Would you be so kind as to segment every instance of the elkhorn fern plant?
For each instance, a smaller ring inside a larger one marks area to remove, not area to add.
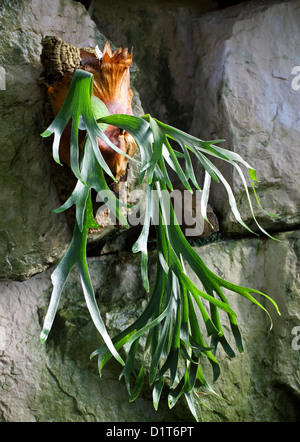
[[[243,352],[242,338],[237,322],[237,318],[223,291],[227,289],[244,297],[269,313],[253,295],[260,295],[268,299],[280,313],[274,301],[265,294],[255,289],[238,286],[221,278],[208,269],[202,260],[186,239],[177,221],[167,189],[173,190],[172,183],[167,172],[167,164],[175,171],[186,189],[192,192],[191,185],[200,190],[192,165],[192,157],[196,158],[206,171],[202,191],[201,212],[205,220],[211,180],[222,182],[226,189],[232,211],[238,222],[248,229],[240,216],[232,190],[222,174],[211,161],[210,156],[220,159],[237,169],[242,179],[254,219],[261,230],[268,235],[257,223],[253,210],[246,182],[241,166],[245,166],[252,184],[256,181],[256,171],[237,154],[217,146],[219,141],[203,141],[179,130],[167,125],[148,115],[141,117],[123,114],[109,115],[96,119],[91,106],[93,74],[78,69],[74,74],[70,89],[62,107],[52,123],[42,136],[47,137],[54,134],[53,157],[59,164],[59,142],[66,124],[72,119],[70,150],[70,166],[78,181],[68,200],[55,213],[61,212],[75,205],[76,209],[75,226],[71,244],[52,275],[53,291],[41,335],[41,342],[45,342],[51,329],[65,282],[74,264],[78,265],[85,300],[92,319],[104,342],[90,357],[98,357],[99,373],[112,356],[123,366],[120,378],[124,377],[131,401],[137,398],[147,377],[152,388],[154,408],[158,408],[162,390],[167,384],[169,407],[173,407],[181,396],[185,396],[191,411],[197,420],[197,416],[191,395],[205,391],[213,391],[203,374],[201,365],[204,357],[211,363],[214,381],[219,377],[220,369],[216,356],[217,344],[221,345],[231,358],[235,354],[224,333],[219,316],[220,309],[226,312],[238,351]],[[160,221],[155,225],[157,240],[157,266],[156,279],[147,308],[134,323],[114,337],[110,337],[98,308],[89,274],[86,253],[86,242],[89,229],[99,227],[93,216],[91,196],[91,190],[106,191],[107,205],[121,223],[128,227],[127,220],[121,209],[122,204],[107,185],[104,172],[115,181],[115,177],[104,160],[98,145],[98,137],[120,154],[127,155],[113,144],[101,129],[105,124],[114,126],[128,132],[134,139],[140,150],[139,185],[146,181],[147,193],[147,205],[142,231],[132,249],[134,253],[140,252],[142,281],[146,292],[150,291],[148,276],[148,238],[151,221],[156,218]],[[185,265],[200,279],[203,290],[196,286],[187,275]],[[78,128],[85,129],[86,133],[82,151],[79,156]],[[206,331],[204,336],[196,313],[202,318]],[[142,362],[137,363],[137,351],[143,355]],[[175,150],[171,145],[170,140],[177,143],[179,150]],[[184,161],[184,168],[180,166],[179,157]]]

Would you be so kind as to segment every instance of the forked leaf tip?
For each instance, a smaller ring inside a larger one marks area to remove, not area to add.
[[[257,177],[257,173],[255,169],[249,168],[248,171],[249,176],[252,181],[258,182]]]
[[[54,158],[55,162],[59,165],[63,167],[63,165],[59,159],[58,158]]]
[[[44,138],[45,138],[51,135],[53,132],[52,132],[47,129],[42,133],[39,135]]]
[[[40,336],[40,342],[41,344],[45,344],[46,341],[49,334],[49,330],[43,329]]]

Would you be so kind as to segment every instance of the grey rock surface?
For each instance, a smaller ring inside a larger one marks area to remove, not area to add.
[[[0,199],[1,212],[0,231],[0,278],[22,280],[55,264],[65,251],[70,239],[70,233],[64,218],[50,212],[60,205],[50,174],[49,162],[44,143],[40,135],[45,129],[43,115],[43,94],[38,81],[42,69],[40,61],[41,41],[44,36],[59,34],[72,44],[89,45],[101,44],[105,39],[97,30],[83,6],[75,2],[54,0],[50,2],[42,1],[18,1],[5,2],[0,8],[1,26],[1,45],[0,65],[5,69],[6,89],[0,91],[1,170],[0,179],[1,194]]]
[[[103,8],[101,2],[92,0],[89,5],[89,13],[97,25],[109,38],[125,46],[133,47],[134,58],[139,68],[139,74],[137,80],[137,87],[146,113],[184,130],[188,130],[190,124],[189,120],[194,106],[194,65],[195,49],[193,43],[193,20],[198,16],[217,7],[217,2],[213,0],[187,1],[183,2],[175,0],[172,4],[155,0],[150,3],[133,0],[126,2],[122,0],[117,0]],[[110,20],[113,15],[114,20]]]
[[[45,345],[40,344],[39,335],[51,292],[50,269],[23,282],[0,282],[0,289],[0,383],[1,389],[0,416],[2,421],[71,421],[139,422],[193,421],[184,401],[180,401],[172,410],[168,410],[166,397],[162,397],[158,413],[153,409],[150,391],[146,390],[135,402],[129,403],[127,391],[123,382],[118,380],[121,370],[121,366],[112,360],[103,370],[102,378],[98,376],[96,359],[89,360],[90,354],[100,345],[101,340],[93,325],[86,307],[78,274],[75,268],[71,273],[64,290],[52,331]],[[215,422],[297,421],[299,417],[300,388],[299,355],[295,333],[299,324],[299,298],[300,286],[299,269],[300,237],[299,232],[288,232],[277,236],[281,243],[272,240],[250,239],[229,242],[221,241],[195,249],[210,269],[231,282],[257,288],[275,299],[281,311],[279,317],[269,301],[257,298],[270,312],[273,322],[272,331],[267,314],[244,298],[228,293],[228,299],[238,318],[244,339],[245,352],[230,359],[218,348],[217,357],[221,365],[221,377],[213,387],[220,396],[200,397],[212,410],[195,401],[200,421]],[[89,267],[101,313],[111,337],[127,326],[145,309],[147,300],[141,283],[140,270],[140,256],[122,252],[89,259]],[[155,278],[155,252],[151,252],[150,264],[150,282]],[[230,342],[232,337],[225,316],[220,316]],[[210,367],[203,364],[203,371],[207,379],[211,377]]]
[[[254,238],[216,243],[198,249],[200,255],[208,267],[221,277],[237,284],[258,289],[274,299],[279,307],[281,316],[279,316],[270,302],[259,295],[253,295],[270,313],[272,321],[272,330],[270,320],[267,314],[256,306],[238,295],[228,293],[228,300],[237,315],[237,320],[242,332],[244,344],[244,353],[240,354],[236,349],[236,358],[230,359],[220,347],[217,353],[221,367],[221,375],[215,386],[217,392],[224,399],[212,396],[204,398],[204,402],[213,409],[213,413],[205,407],[198,407],[200,420],[207,421],[258,422],[299,421],[300,384],[299,357],[299,338],[300,334],[299,323],[299,295],[300,291],[299,254],[300,234],[298,230],[275,235],[279,241],[259,239]],[[222,315],[222,323],[228,332],[229,342],[235,347],[225,315]]]
[[[279,217],[270,217],[258,207],[252,195],[252,200],[258,221],[266,228],[276,230],[299,225],[299,157],[298,153],[299,125],[299,94],[297,72],[292,70],[300,65],[297,43],[299,39],[299,4],[297,0],[286,1],[260,0],[246,1],[234,6],[218,10],[217,2],[174,2],[172,8],[168,3],[154,2],[149,4],[131,0],[128,5],[121,1],[102,10],[101,3],[92,0],[89,9],[90,14],[98,25],[109,37],[133,46],[140,70],[138,85],[145,111],[162,120],[205,140],[226,139],[220,146],[241,154],[257,171],[256,189],[260,202],[265,210]],[[226,192],[221,184],[213,183],[211,194],[211,206],[217,211],[224,230],[241,234],[243,229],[236,221],[231,212]],[[233,189],[242,217],[252,229],[258,229],[253,221],[239,173],[226,163],[215,161]],[[114,12],[116,7],[120,13],[116,16],[117,27],[109,18]],[[203,170],[200,165],[197,172],[202,185]]]
[[[299,202],[300,198],[299,189],[299,103],[300,91],[295,89],[296,75],[292,73],[295,66],[300,64],[298,47],[300,10],[298,1],[280,2],[248,2],[223,10],[207,14],[194,21],[194,33],[195,45],[199,48],[195,73],[195,101],[192,132],[203,139],[225,139],[224,147],[238,153],[256,169],[258,181],[256,185],[257,194],[264,209],[279,216],[276,218],[270,217],[260,210],[253,197],[254,205],[258,220],[262,222],[265,228],[280,229],[284,226],[298,226],[300,221]],[[223,229],[232,232],[241,232],[241,228],[234,218],[229,207],[227,195],[222,185],[216,184],[212,189],[211,203],[222,219]],[[218,162],[220,167],[231,186],[237,200],[242,219],[254,228],[246,196],[238,172],[226,164]]]
[[[62,256],[70,241],[70,232],[64,215],[52,214],[52,210],[60,206],[50,169],[48,155],[49,145],[40,135],[50,122],[44,119],[44,91],[39,83],[42,67],[40,59],[42,38],[48,35],[58,35],[70,44],[80,47],[93,47],[97,44],[103,48],[106,38],[100,33],[83,6],[78,2],[54,0],[50,2],[44,1],[17,1],[5,2],[0,9],[1,28],[0,33],[0,65],[5,71],[5,90],[0,90],[0,106],[1,118],[0,122],[1,144],[0,205],[1,209],[0,232],[0,279],[8,279],[23,280],[55,264]],[[135,113],[142,113],[141,103],[136,92],[133,107]],[[138,177],[135,170],[132,166],[129,174],[131,182]],[[61,166],[55,165],[58,174]]]
[[[92,323],[83,296],[79,276],[75,270],[71,273],[62,298],[52,334],[44,346],[39,341],[42,321],[46,312],[52,288],[49,270],[22,282],[0,282],[0,340],[0,388],[1,392],[0,411],[0,421],[9,422],[117,422],[170,421],[176,420],[176,414],[170,412],[166,405],[158,414],[154,411],[150,394],[141,397],[135,402],[129,404],[126,386],[119,381],[119,368],[112,362],[109,367],[104,369],[100,380],[96,359],[89,360],[91,353],[102,343]],[[101,312],[112,333],[127,323],[141,311],[143,302],[143,293],[139,293],[140,281],[135,274],[138,270],[137,259],[127,261],[125,270],[121,259],[118,263],[115,256],[98,259],[91,259],[89,264],[95,289],[99,296]]]

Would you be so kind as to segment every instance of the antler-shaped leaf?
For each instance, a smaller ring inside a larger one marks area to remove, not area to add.
[[[92,284],[90,279],[86,256],[86,242],[88,231],[90,227],[95,227],[93,217],[91,200],[89,195],[86,202],[84,222],[83,230],[81,232],[76,222],[74,229],[72,241],[67,251],[53,273],[51,277],[53,285],[53,289],[49,306],[41,334],[40,339],[43,344],[46,341],[52,326],[59,303],[63,288],[70,272],[75,263],[78,267],[84,294],[88,309],[95,326],[103,338],[110,351],[122,365],[124,362],[117,352],[109,336],[99,311],[96,301]]]
[[[59,149],[60,139],[65,128],[69,121],[72,120],[70,147],[70,165],[75,177],[85,184],[80,172],[79,157],[78,133],[80,124],[81,129],[86,129],[88,135],[92,144],[95,156],[99,164],[108,175],[115,181],[117,181],[105,161],[98,146],[97,137],[99,137],[109,145],[114,150],[130,159],[131,157],[114,145],[99,127],[92,112],[91,101],[93,82],[93,74],[82,70],[76,70],[73,75],[69,90],[65,100],[59,112],[49,127],[41,135],[46,138],[54,133],[53,153],[53,157],[58,164],[61,164],[59,154]]]
[[[59,208],[54,210],[55,213],[60,213],[75,205],[76,207],[76,221],[81,232],[84,227],[84,219],[86,203],[91,190],[93,188],[96,192],[105,194],[106,204],[112,212],[120,221],[123,225],[129,228],[128,223],[120,207],[126,205],[118,200],[115,195],[109,188],[106,182],[102,168],[98,162],[97,162],[90,138],[87,135],[84,145],[81,171],[81,175],[85,182],[84,185],[81,180],[78,180],[73,192],[66,202]],[[97,224],[95,227],[99,227]]]
[[[220,309],[226,312],[238,350],[243,351],[242,339],[235,315],[222,289],[228,289],[246,298],[269,314],[266,308],[251,295],[257,294],[269,299],[280,315],[277,304],[268,296],[258,290],[238,286],[219,277],[208,268],[184,236],[177,221],[168,191],[174,189],[166,168],[170,167],[175,171],[186,189],[192,192],[192,186],[200,190],[192,164],[191,154],[200,162],[205,172],[200,206],[202,216],[207,220],[207,206],[212,179],[223,184],[227,192],[231,209],[238,222],[250,231],[241,217],[230,185],[209,157],[221,159],[235,168],[241,176],[254,220],[261,231],[268,235],[258,223],[255,217],[246,181],[240,165],[246,166],[253,190],[257,172],[241,156],[215,145],[222,140],[203,141],[157,120],[148,115],[137,117],[130,115],[111,115],[95,120],[91,107],[92,75],[83,71],[76,71],[67,97],[58,115],[42,136],[48,136],[54,133],[53,156],[59,162],[59,140],[66,125],[72,117],[71,142],[71,167],[78,181],[70,197],[55,213],[61,212],[76,205],[76,217],[73,239],[65,255],[52,275],[53,290],[41,337],[42,343],[46,340],[52,325],[64,285],[73,265],[77,263],[87,305],[94,323],[105,342],[91,356],[98,356],[99,374],[104,366],[113,355],[124,367],[120,377],[124,377],[131,401],[138,396],[143,386],[146,362],[149,353],[149,381],[153,388],[153,405],[157,409],[165,380],[169,381],[170,391],[168,398],[169,407],[173,407],[181,396],[185,396],[192,413],[197,418],[191,395],[195,392],[214,392],[202,373],[201,366],[203,356],[210,362],[215,381],[220,373],[220,367],[215,356],[217,344],[221,344],[230,358],[235,355],[225,336],[219,316]],[[97,137],[101,138],[115,150],[133,160],[111,143],[96,123],[114,125],[129,132],[140,148],[140,168],[139,185],[146,179],[147,187],[147,202],[143,228],[133,248],[134,253],[141,252],[141,271],[144,288],[149,292],[148,267],[148,240],[151,221],[155,224],[157,239],[157,263],[156,280],[148,305],[140,317],[118,335],[110,339],[97,306],[88,270],[86,256],[86,241],[89,228],[97,226],[92,215],[91,189],[107,192],[106,204],[120,221],[128,227],[127,221],[120,209],[121,204],[108,188],[103,171],[114,179],[98,148]],[[87,131],[81,163],[79,163],[78,124]],[[188,278],[185,266],[197,276],[202,284],[202,290]],[[207,336],[211,338],[211,345],[206,344],[197,316],[197,310],[202,318]],[[136,366],[136,355],[139,347],[143,348],[143,357],[140,365]],[[127,352],[126,362],[121,358],[118,351],[123,346]],[[180,151],[173,149],[174,141],[179,145]],[[209,314],[203,300],[209,305]],[[132,377],[135,383],[131,387]]]

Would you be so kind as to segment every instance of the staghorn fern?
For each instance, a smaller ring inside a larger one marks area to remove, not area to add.
[[[206,171],[201,199],[201,213],[205,220],[211,180],[224,183],[233,214],[239,223],[250,230],[241,218],[232,190],[222,174],[208,157],[219,158],[236,168],[242,179],[253,217],[261,231],[268,235],[255,218],[246,182],[241,165],[246,167],[255,194],[256,171],[236,153],[231,152],[216,145],[219,141],[203,141],[146,115],[142,117],[121,114],[102,117],[96,121],[91,108],[93,75],[77,69],[74,74],[69,92],[59,113],[42,136],[47,137],[54,133],[53,157],[60,165],[59,150],[59,141],[65,127],[71,118],[72,124],[70,150],[71,168],[78,181],[68,200],[54,212],[59,213],[75,205],[76,209],[75,226],[71,244],[52,275],[53,291],[40,339],[43,344],[49,335],[65,282],[74,264],[78,264],[84,296],[92,319],[104,342],[90,357],[98,356],[99,373],[112,356],[124,367],[119,378],[124,377],[131,402],[137,398],[145,382],[146,361],[149,360],[149,384],[152,388],[154,409],[157,409],[163,387],[167,382],[169,388],[168,403],[171,409],[183,394],[196,420],[197,414],[192,401],[192,393],[214,392],[201,371],[201,360],[206,357],[212,368],[214,381],[219,377],[220,369],[216,356],[217,344],[221,345],[231,358],[236,354],[225,337],[219,317],[219,310],[226,311],[238,351],[243,352],[242,339],[234,312],[227,301],[223,289],[228,289],[244,297],[269,313],[251,294],[258,294],[268,299],[280,314],[276,303],[267,295],[257,290],[232,284],[210,271],[186,239],[177,221],[167,189],[172,190],[173,186],[167,172],[167,164],[175,171],[186,189],[192,192],[191,183],[196,189],[201,190],[195,176],[190,155],[197,159]],[[142,231],[132,249],[133,253],[141,252],[141,274],[145,291],[150,292],[148,276],[148,238],[151,221],[159,219],[155,226],[157,241],[157,266],[156,279],[148,305],[139,318],[132,324],[113,338],[109,336],[97,305],[88,269],[86,254],[86,242],[89,229],[98,227],[92,213],[91,189],[106,192],[107,199],[106,204],[123,225],[130,228],[121,209],[122,205],[107,185],[104,172],[115,180],[98,147],[97,136],[102,139],[117,152],[124,154],[110,141],[99,127],[99,123],[113,125],[129,132],[140,148],[139,185],[146,181],[147,193],[146,211]],[[81,160],[79,160],[78,127],[86,129],[86,133]],[[187,264],[204,286],[202,291],[188,277],[185,270]],[[198,309],[211,344],[206,344],[196,313]],[[143,353],[142,362],[137,366],[136,355],[138,347]],[[181,150],[174,150],[169,141],[176,142]],[[125,349],[126,358],[122,358],[119,352],[121,348]],[[185,170],[180,166],[179,157],[184,161]],[[203,303],[204,299],[209,305],[209,313]]]

